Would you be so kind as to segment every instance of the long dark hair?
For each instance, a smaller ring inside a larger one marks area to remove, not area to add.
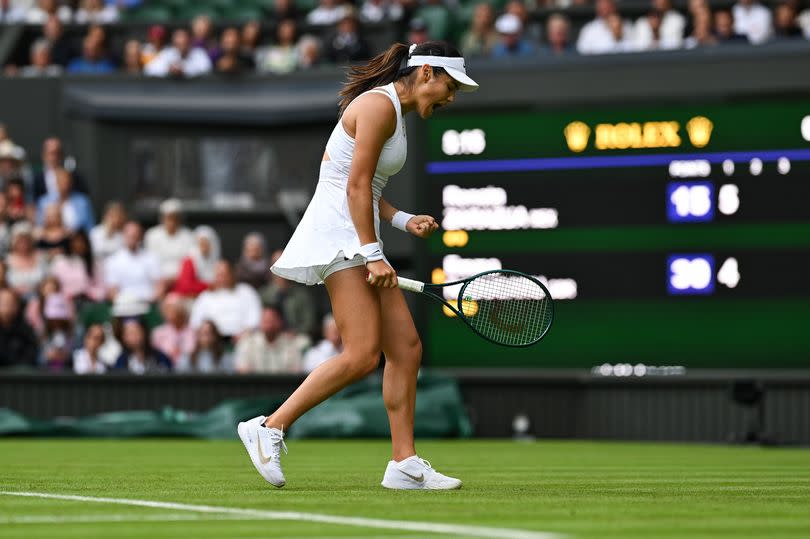
[[[350,103],[361,94],[373,88],[385,85],[410,75],[417,67],[401,67],[405,60],[410,56],[432,56],[461,57],[461,53],[454,46],[442,41],[430,41],[416,46],[413,52],[409,54],[409,46],[401,43],[395,43],[384,52],[376,56],[365,64],[351,66],[347,76],[347,80],[339,94],[341,98],[339,115],[342,115]],[[446,72],[440,67],[432,67],[434,73],[438,74]]]
[[[92,249],[92,245],[88,235],[82,228],[73,233],[73,235],[70,240],[69,249],[70,254],[77,255],[81,258],[84,264],[88,277],[93,278],[94,274],[94,259]],[[86,248],[86,252],[82,254],[75,252],[73,248],[73,239],[79,236],[84,241]]]
[[[201,323],[200,328],[204,325],[209,325],[213,332],[214,336],[214,343],[212,352],[214,353],[216,361],[220,362],[225,352],[225,348],[222,336],[214,322],[208,319],[206,319]],[[199,356],[202,351],[199,339],[190,357],[191,364],[196,367]]]

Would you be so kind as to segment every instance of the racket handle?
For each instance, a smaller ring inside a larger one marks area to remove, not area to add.
[[[402,277],[397,276],[398,288],[409,291],[422,293],[424,289],[425,283],[420,281],[409,279]],[[371,273],[368,271],[366,280],[369,282],[371,281]]]

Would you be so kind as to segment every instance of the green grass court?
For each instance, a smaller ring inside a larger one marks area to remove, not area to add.
[[[0,441],[0,491],[44,493],[189,504],[196,507],[147,507],[124,504],[0,495],[0,538],[65,538],[103,537],[155,539],[173,537],[233,539],[342,537],[454,537],[487,536],[478,527],[498,528],[501,537],[640,538],[745,538],[810,537],[810,450],[796,449],[597,442],[421,441],[418,450],[440,470],[465,480],[463,490],[447,492],[388,492],[379,485],[389,453],[385,441],[292,441],[284,463],[288,485],[277,491],[257,476],[239,441],[153,440],[11,440]],[[402,528],[392,521],[476,527],[473,536],[456,527],[457,535]],[[345,524],[311,521],[320,515],[369,519]],[[272,519],[280,512],[296,512],[287,520]]]

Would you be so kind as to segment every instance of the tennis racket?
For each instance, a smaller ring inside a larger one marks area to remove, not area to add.
[[[553,299],[547,288],[535,277],[513,270],[500,269],[483,272],[462,280],[440,284],[430,284],[397,276],[398,288],[427,295],[447,307],[476,333],[485,339],[500,345],[512,347],[525,347],[535,344],[546,335],[553,321],[554,309]]]

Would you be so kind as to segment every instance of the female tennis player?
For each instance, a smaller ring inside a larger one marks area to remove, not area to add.
[[[340,390],[377,369],[382,350],[386,358],[383,379],[383,398],[389,419],[392,442],[392,455],[381,484],[389,489],[457,489],[462,481],[441,474],[416,455],[413,430],[417,375],[421,358],[421,343],[402,293],[397,287],[397,274],[385,257],[379,235],[380,219],[424,239],[439,227],[432,216],[413,215],[397,209],[380,195],[390,176],[400,171],[406,159],[407,147],[404,114],[414,111],[423,119],[429,118],[435,109],[453,102],[457,91],[475,91],[479,85],[466,74],[464,60],[456,49],[443,42],[429,42],[416,46],[395,44],[365,65],[353,67],[342,90],[339,119],[327,142],[315,193],[303,217],[272,271],[280,276],[310,285],[325,282],[344,347],[343,352],[316,368],[274,413],[238,424],[238,432],[257,471],[269,482],[278,488],[286,484],[280,463],[280,449],[285,449],[282,431],[292,425],[301,415]]]

